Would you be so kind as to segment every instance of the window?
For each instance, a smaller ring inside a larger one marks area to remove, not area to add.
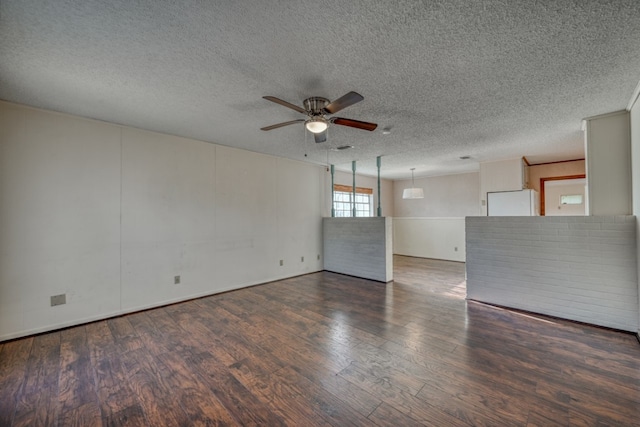
[[[333,209],[334,207],[336,217],[353,217],[353,203],[355,202],[356,214],[357,217],[368,217],[372,216],[372,189],[366,188],[356,187],[355,201],[353,199],[354,197],[352,187],[340,185],[334,185],[334,190]]]
[[[572,195],[561,195],[560,198],[560,204],[563,205],[581,205],[583,202],[583,195],[581,194],[574,194]]]

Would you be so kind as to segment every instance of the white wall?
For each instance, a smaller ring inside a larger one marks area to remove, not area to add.
[[[394,209],[393,182],[385,179],[381,179],[381,200],[382,216],[387,217],[394,217]],[[366,176],[358,174],[356,168],[356,186],[359,187],[371,188],[373,191],[373,216],[377,216],[378,198],[378,190],[377,177]],[[326,172],[325,177],[327,192],[323,210],[324,216],[331,217],[331,177],[330,172]],[[334,184],[345,185],[352,187],[353,183],[353,177],[352,173],[336,170],[334,173]],[[375,164],[376,159],[372,160]]]
[[[393,223],[393,248],[394,254],[465,262],[464,246],[464,217],[468,215],[474,216],[479,214],[478,196],[479,192],[479,176],[478,172],[431,177],[415,178],[415,186],[424,189],[425,199],[402,199],[403,189],[411,187],[411,180],[393,181],[393,196],[395,217]]]
[[[524,168],[522,158],[481,163],[479,176],[480,186],[480,215],[487,216],[487,192],[511,191],[521,190],[525,187],[524,178]]]
[[[630,126],[628,111],[622,111],[601,116],[585,119],[585,147],[588,184],[587,211],[589,215],[627,215],[632,213],[631,162]]]
[[[394,254],[426,258],[440,259],[463,262],[465,261],[465,219],[460,217],[440,218],[400,218],[396,217],[393,221],[393,250]]]
[[[118,313],[121,307],[120,291],[121,129],[112,125],[59,115],[0,102],[0,340],[14,337],[102,314],[106,315]],[[67,305],[50,307],[50,296],[66,293]]]
[[[631,150],[632,172],[632,202],[633,214],[636,218],[636,246],[640,248],[640,103],[636,100],[630,112],[630,128]],[[640,250],[638,251],[638,265],[640,269]],[[638,289],[640,298],[640,282]],[[638,276],[640,279],[640,271],[639,269]],[[640,330],[636,331],[640,334]]]
[[[478,196],[479,186],[479,173],[466,173],[441,176],[420,178],[415,178],[415,186],[424,189],[425,199],[402,199],[403,189],[412,187],[411,180],[399,180],[393,182],[394,217],[461,217],[479,214]]]
[[[574,180],[569,180],[547,181],[545,184],[545,216],[585,216],[586,194],[586,179],[576,179]],[[561,204],[560,199],[562,195],[582,195],[583,203],[574,205],[568,204]]]
[[[527,187],[535,190],[540,193],[540,179],[544,178],[565,176],[582,175],[586,173],[585,164],[585,160],[576,160],[572,161],[544,164],[527,166],[526,169],[528,172],[528,178],[524,185]],[[545,186],[551,182],[547,180]]]
[[[181,138],[144,131],[0,102],[0,289],[0,340],[58,328],[136,310],[322,269],[322,221],[322,201],[325,197],[324,168],[317,166]],[[50,308],[50,296],[65,293],[67,304]],[[173,285],[175,275],[181,275],[181,284]]]
[[[467,298],[627,331],[638,331],[638,292],[636,246],[636,218],[632,216],[585,216],[581,217],[467,217],[466,222],[467,262]]]
[[[143,308],[149,305],[172,301],[191,294],[204,294],[211,288],[216,267],[215,240],[215,194],[216,148],[210,144],[128,128],[122,128],[122,192],[121,287],[119,296],[122,311]],[[174,275],[181,275],[181,285],[174,285]]]

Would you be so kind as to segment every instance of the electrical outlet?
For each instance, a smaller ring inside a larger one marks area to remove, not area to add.
[[[301,262],[304,262],[304,256],[301,256]]]
[[[320,254],[317,254],[317,260],[320,260]]]
[[[181,276],[179,275],[175,276],[174,277],[174,284],[180,284],[181,282]]]
[[[66,303],[66,294],[62,294],[58,295],[55,295],[50,297],[50,303],[52,307],[54,306],[67,304]]]
[[[280,260],[279,263],[280,266],[283,266],[283,262],[284,264],[283,260]]]
[[[456,251],[458,251],[458,247],[454,247],[454,251],[458,252]]]
[[[482,206],[485,206],[486,204],[486,200],[482,200],[481,203]]]

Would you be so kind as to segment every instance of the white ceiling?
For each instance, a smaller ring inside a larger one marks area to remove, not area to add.
[[[583,157],[581,118],[625,109],[640,78],[640,1],[446,0],[429,1],[313,0],[160,1],[100,0],[1,0],[0,5],[0,99],[107,121],[320,164],[332,163],[350,170],[350,162],[357,159],[359,173],[376,174],[376,156],[382,155],[382,176],[393,179],[410,177],[410,167],[416,167],[416,177],[478,170],[478,162],[526,156],[533,163]],[[378,131],[370,132],[334,125],[329,130],[329,142],[316,145],[301,124],[264,132],[260,127],[303,117],[298,113],[261,98],[269,94],[299,105],[310,95],[335,99],[352,90],[364,95],[365,100],[340,112],[338,116],[379,123]],[[355,149],[339,152],[326,149],[351,144]],[[381,128],[391,128],[391,135],[383,135]],[[472,160],[458,159],[467,154]]]

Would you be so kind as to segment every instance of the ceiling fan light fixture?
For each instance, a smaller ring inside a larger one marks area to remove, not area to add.
[[[328,125],[327,121],[324,118],[318,117],[314,118],[311,118],[305,122],[305,126],[310,132],[315,133],[321,133],[325,131],[327,129]]]

